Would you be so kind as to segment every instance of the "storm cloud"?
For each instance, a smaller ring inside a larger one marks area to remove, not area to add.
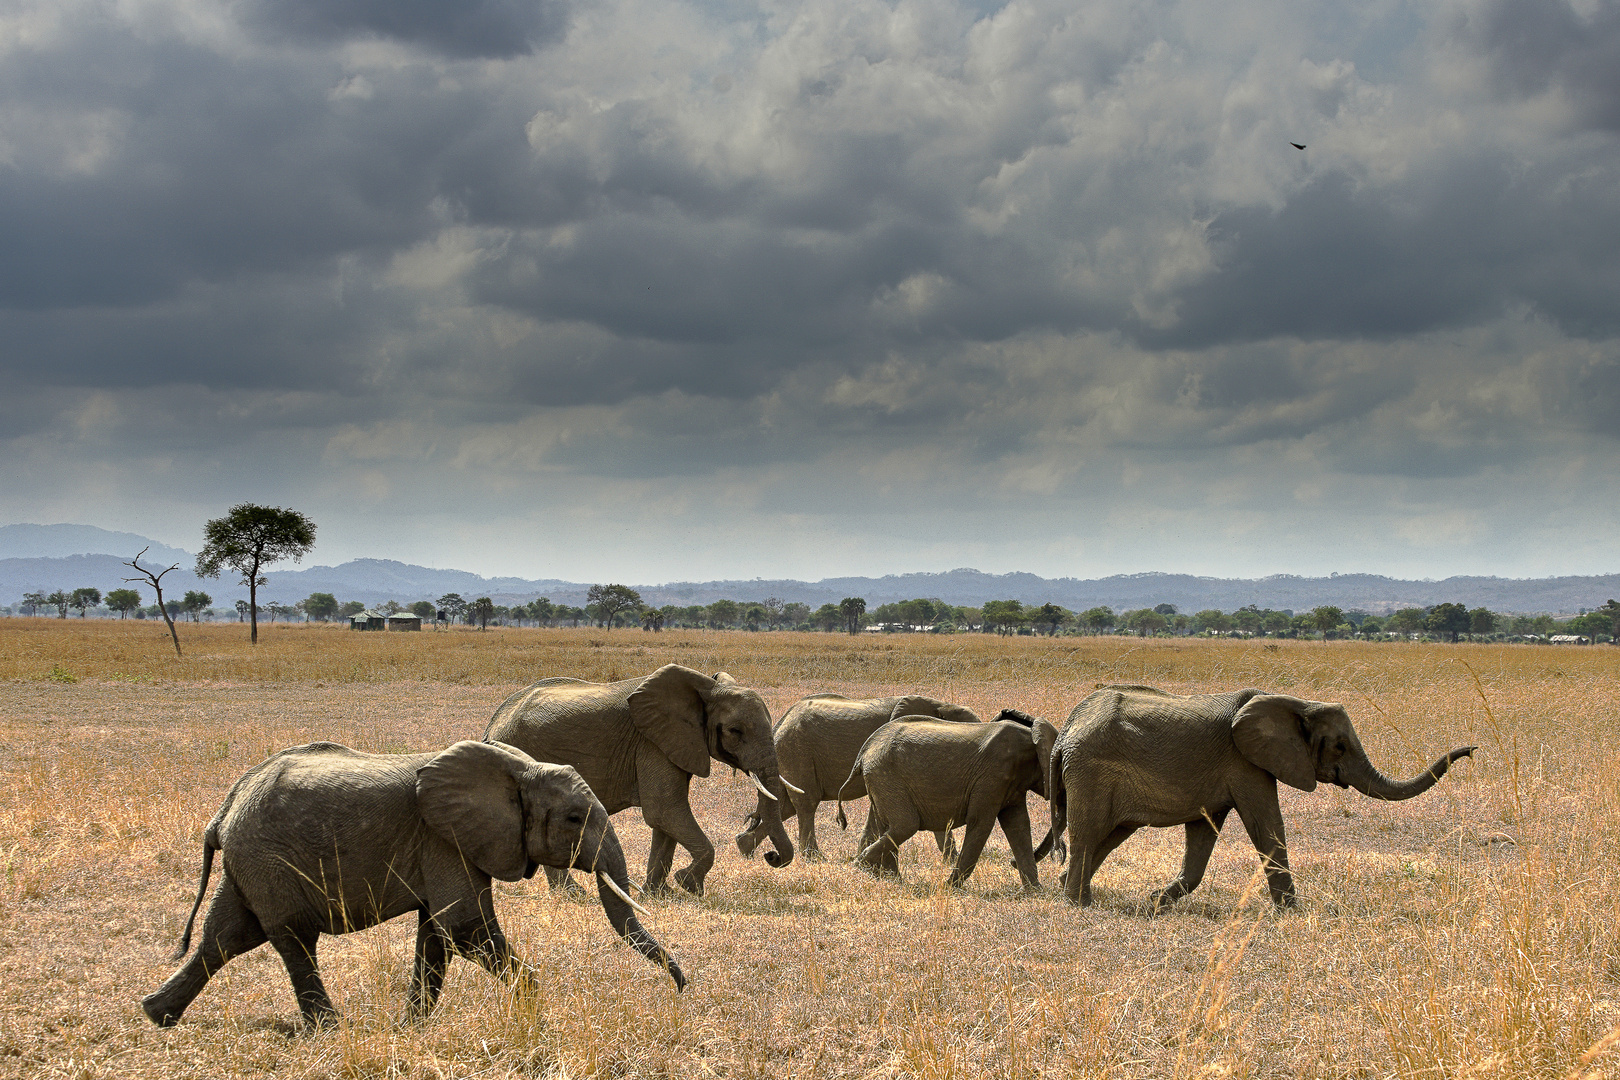
[[[1444,5],[1142,2],[810,0],[806,3],[306,3],[86,0],[12,5],[0,18],[0,428],[9,468],[0,511],[9,520],[86,520],[194,547],[202,518],[241,498],[298,504],[322,522],[323,560],[369,554],[579,580],[874,573],[958,567],[1088,576],[1118,571],[1484,573],[1604,572],[1620,502],[1620,6],[1611,0],[1454,0]]]

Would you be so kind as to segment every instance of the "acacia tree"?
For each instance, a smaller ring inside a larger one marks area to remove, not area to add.
[[[63,590],[57,590],[44,598],[45,604],[56,607],[58,611],[58,617],[64,620],[67,616],[67,610],[71,603],[71,595]]]
[[[309,618],[323,622],[328,621],[337,614],[339,604],[334,594],[329,593],[315,592],[304,600],[304,609]]]
[[[225,565],[237,573],[249,588],[250,640],[257,644],[257,588],[268,581],[260,575],[262,567],[289,557],[297,563],[314,546],[316,524],[296,510],[242,503],[231,508],[224,517],[208,521],[204,528],[204,545],[197,557],[195,572],[201,578],[217,578]]]
[[[26,609],[28,615],[33,616],[37,614],[38,609],[47,606],[47,597],[41,592],[30,592],[23,595],[20,607]]]
[[[1344,615],[1342,609],[1331,605],[1325,605],[1314,608],[1309,615],[1309,620],[1314,627],[1323,634],[1324,639],[1327,639],[1334,629],[1344,622]]]
[[[642,601],[639,593],[632,588],[619,584],[597,584],[590,587],[587,596],[587,603],[596,607],[601,618],[605,620],[608,629],[613,630],[618,613],[629,611],[640,607]]]
[[[1456,643],[1460,633],[1467,633],[1471,622],[1468,610],[1461,603],[1444,603],[1434,606],[1428,616],[1427,627],[1438,634],[1449,635],[1451,643]]]
[[[75,589],[69,598],[69,605],[79,612],[81,618],[86,617],[88,609],[100,605],[102,597],[99,589],[91,587]]]
[[[181,610],[188,615],[193,623],[199,622],[201,613],[208,609],[212,602],[212,597],[205,592],[194,590],[186,592],[181,603]]]
[[[143,580],[153,588],[156,596],[156,607],[167,625],[178,657],[183,656],[173,620],[163,599],[161,589],[161,577],[178,568],[178,564],[172,564],[168,568],[156,573],[139,565],[139,559],[148,548],[143,548],[132,560],[124,565],[130,566],[141,576],[137,578],[126,578],[125,582],[134,582]]]
[[[105,598],[106,605],[110,610],[120,613],[121,618],[127,618],[129,612],[140,607],[140,597],[138,591],[131,589],[115,589],[109,591]]]

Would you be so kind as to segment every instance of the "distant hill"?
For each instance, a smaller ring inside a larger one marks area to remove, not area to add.
[[[42,525],[22,523],[0,526],[0,559],[59,558],[84,554],[117,554],[127,561],[144,547],[149,549],[143,561],[162,562],[164,567],[176,562],[191,565],[195,556],[180,549],[163,545],[137,534],[111,531],[87,525],[65,524]]]
[[[1571,614],[1620,597],[1620,574],[1534,579],[1455,577],[1437,581],[1410,581],[1363,573],[1316,578],[1280,575],[1257,579],[1231,579],[1160,573],[1121,575],[1098,579],[1046,578],[1024,573],[993,575],[969,568],[938,573],[832,578],[811,583],[788,579],[756,579],[635,585],[645,601],[657,606],[706,604],[722,598],[756,600],[770,597],[817,606],[851,596],[864,597],[870,606],[917,597],[937,598],[959,605],[978,605],[993,599],[1017,599],[1027,604],[1056,603],[1076,611],[1105,604],[1118,611],[1170,603],[1185,613],[1213,607],[1227,612],[1246,605],[1300,611],[1326,604],[1384,614],[1402,607],[1457,602],[1501,612]],[[319,591],[370,605],[395,600],[406,603],[456,592],[468,598],[487,595],[503,606],[545,596],[558,603],[583,605],[589,585],[556,579],[488,578],[465,571],[428,568],[390,560],[358,559],[343,564],[271,571],[260,600],[293,603]],[[107,592],[132,574],[122,563],[149,542],[143,537],[80,526],[13,526],[0,527],[1,553],[44,541],[27,530],[85,530],[54,535],[104,547],[102,552],[53,557],[0,557],[0,604],[14,605],[23,593],[91,586]],[[179,596],[191,588],[209,592],[218,608],[246,598],[246,588],[226,578],[200,581],[191,573],[192,555],[154,544],[145,561],[154,566],[181,565],[164,579],[166,595]],[[145,602],[153,601],[149,589],[139,588]]]

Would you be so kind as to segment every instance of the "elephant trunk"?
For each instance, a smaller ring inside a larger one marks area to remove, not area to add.
[[[745,823],[745,831],[735,838],[739,851],[747,857],[751,857],[762,836],[769,840],[774,850],[765,851],[764,861],[775,869],[789,865],[795,857],[795,849],[784,825],[784,809],[793,807],[779,772],[754,779],[763,789],[758,796],[756,808]]]
[[[608,825],[597,845],[584,847],[575,868],[595,872],[599,878],[610,881],[619,888],[615,891],[599,881],[600,900],[608,920],[618,934],[634,949],[653,964],[666,970],[674,982],[678,991],[684,989],[687,981],[679,965],[664,947],[643,927],[627,897],[631,885],[624,856],[615,832]]]
[[[1391,801],[1405,800],[1426,792],[1447,772],[1452,762],[1462,757],[1471,756],[1476,747],[1469,746],[1456,749],[1440,758],[1425,771],[1406,781],[1396,781],[1383,774],[1363,755],[1342,761],[1337,768],[1337,776],[1340,783],[1354,788],[1371,797]]]

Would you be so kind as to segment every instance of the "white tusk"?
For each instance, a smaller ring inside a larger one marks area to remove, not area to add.
[[[607,887],[620,898],[641,914],[651,917],[651,913],[634,900],[608,876],[599,874],[598,876],[599,882]]]
[[[781,776],[781,781],[785,788],[792,793],[801,794],[805,794],[804,790],[798,787],[792,783],[786,780],[785,776]]]
[[[775,801],[776,797],[772,794],[756,774],[749,772],[748,775],[762,795]]]

